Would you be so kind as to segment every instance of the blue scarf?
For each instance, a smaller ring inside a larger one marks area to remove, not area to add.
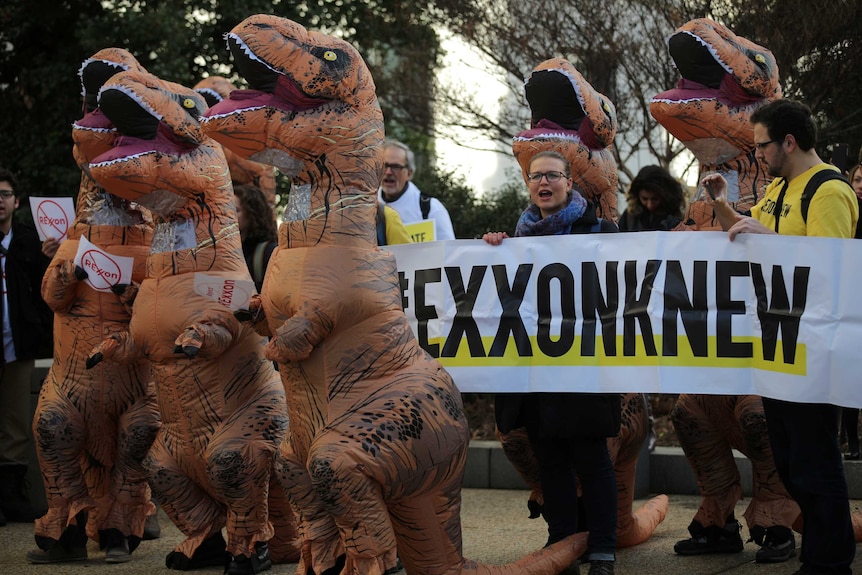
[[[569,233],[573,223],[582,217],[586,210],[587,202],[580,194],[575,191],[569,204],[558,212],[542,218],[540,210],[536,205],[531,203],[528,208],[524,211],[517,222],[515,236],[561,235]]]

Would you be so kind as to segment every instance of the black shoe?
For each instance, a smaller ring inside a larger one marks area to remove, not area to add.
[[[614,575],[614,561],[609,561],[595,560],[590,562],[589,575]]]
[[[255,545],[254,551],[251,557],[247,557],[243,555],[232,557],[230,562],[225,572],[226,575],[253,575],[272,568],[272,563],[268,549],[267,543],[258,541]]]
[[[156,514],[147,516],[142,536],[142,540],[152,540],[160,538],[161,532],[160,525],[158,519],[158,511]]]
[[[755,559],[756,563],[778,563],[785,562],[796,555],[795,538],[792,532],[789,528],[780,526],[774,526],[766,528],[762,547],[756,552]]]
[[[723,527],[714,526],[704,527],[697,521],[692,521],[688,528],[692,538],[679,541],[674,545],[674,551],[678,554],[687,556],[707,554],[730,553],[735,553],[743,551],[743,543],[740,533],[741,525],[733,518]]]
[[[166,556],[165,564],[168,569],[180,570],[185,571],[198,569],[204,567],[218,566],[223,567],[228,564],[230,557],[226,550],[226,543],[220,531],[206,538],[195,551],[191,559],[182,553],[177,551],[173,551]]]
[[[110,564],[127,562],[131,560],[131,552],[129,548],[129,544],[128,539],[124,538],[117,543],[112,545],[109,545],[106,549],[105,562]]]
[[[845,454],[844,457],[845,460],[852,461],[862,460],[862,452],[858,451],[854,451]]]
[[[50,549],[46,550],[39,548],[27,552],[26,556],[27,560],[34,564],[44,564],[61,563],[83,561],[87,559],[87,551],[86,546],[67,546],[60,544],[55,544]]]

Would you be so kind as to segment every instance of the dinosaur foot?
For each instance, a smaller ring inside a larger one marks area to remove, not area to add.
[[[223,567],[229,563],[230,557],[227,553],[226,548],[226,543],[220,531],[203,540],[201,544],[194,552],[191,558],[187,557],[184,553],[173,551],[166,556],[166,567],[175,570],[187,571],[212,566],[219,566]]]
[[[346,555],[341,555],[336,559],[336,564],[332,567],[327,569],[319,575],[339,575],[342,571],[345,565],[346,561]],[[310,566],[305,575],[317,575]]]

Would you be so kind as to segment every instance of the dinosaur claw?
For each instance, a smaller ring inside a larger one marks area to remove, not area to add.
[[[126,290],[129,286],[129,284],[115,284],[110,287],[111,291],[115,294],[119,296],[123,295]]]
[[[80,266],[75,266],[74,274],[76,278],[80,281],[85,281],[88,277],[88,273]]]
[[[87,358],[85,365],[86,369],[91,369],[101,362],[103,359],[103,355],[101,352],[97,352],[97,353]]]
[[[194,358],[200,352],[200,348],[193,346],[184,346],[180,349],[184,354],[190,358]]]

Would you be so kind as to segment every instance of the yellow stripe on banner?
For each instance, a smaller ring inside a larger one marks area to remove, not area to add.
[[[708,356],[695,358],[685,336],[678,337],[677,354],[673,356],[662,356],[662,342],[660,337],[656,338],[657,355],[647,355],[642,336],[637,336],[635,356],[623,356],[623,336],[617,336],[617,355],[605,356],[602,336],[597,336],[595,344],[596,355],[585,357],[579,356],[581,337],[576,336],[571,348],[566,354],[556,357],[543,355],[533,335],[530,340],[534,356],[518,356],[514,342],[510,339],[502,357],[472,357],[465,339],[462,340],[455,356],[438,358],[444,367],[518,367],[569,366],[618,367],[639,367],[650,366],[725,368],[753,368],[761,370],[792,375],[805,376],[807,372],[807,346],[797,341],[795,363],[789,364],[783,362],[783,344],[780,339],[777,343],[774,362],[764,359],[761,339],[753,337],[735,337],[732,343],[739,344],[752,343],[753,357],[717,357],[716,336],[708,337]],[[486,351],[491,348],[495,337],[482,337],[483,345]],[[439,344],[439,349],[443,348],[445,338],[429,338],[429,345]]]

